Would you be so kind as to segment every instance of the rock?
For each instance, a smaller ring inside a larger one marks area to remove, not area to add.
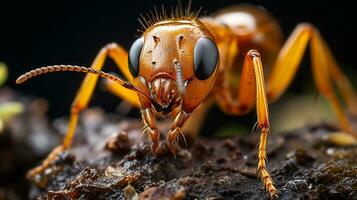
[[[67,118],[57,119],[50,125],[43,112],[33,115],[34,110],[29,109],[10,123],[12,123],[0,137],[0,199],[132,199],[176,199],[270,199],[262,188],[262,184],[256,173],[257,162],[256,155],[259,134],[251,134],[227,137],[223,139],[213,138],[196,138],[194,142],[189,141],[187,148],[181,137],[181,146],[175,159],[168,151],[165,143],[160,144],[160,156],[155,158],[150,152],[150,144],[145,134],[141,134],[141,119],[132,119],[106,113],[99,109],[88,109],[82,113],[77,134],[74,139],[73,148],[61,154],[54,165],[58,171],[52,175],[49,175],[43,188],[39,188],[34,184],[25,180],[25,171],[34,166],[57,144],[61,141],[61,134],[65,133]],[[312,127],[307,127],[284,134],[271,133],[268,138],[268,166],[279,192],[280,199],[357,199],[357,147],[334,145],[326,141],[326,136],[338,130],[329,124],[320,124]],[[37,142],[40,135],[45,146]],[[25,105],[30,105],[28,100]]]

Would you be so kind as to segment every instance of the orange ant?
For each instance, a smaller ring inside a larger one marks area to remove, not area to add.
[[[341,128],[348,133],[355,135],[337,96],[333,83],[340,92],[350,111],[357,115],[357,98],[349,81],[340,69],[326,43],[313,25],[306,23],[299,24],[283,46],[282,32],[277,22],[265,9],[246,5],[231,7],[220,11],[211,17],[198,18],[198,13],[190,13],[190,6],[186,9],[177,9],[168,17],[164,9],[160,15],[157,11],[145,19],[140,20],[144,28],[142,36],[135,41],[128,52],[122,47],[115,43],[110,44],[101,49],[90,68],[67,65],[57,65],[39,68],[26,73],[17,79],[17,83],[21,83],[31,78],[44,73],[63,71],[72,71],[88,73],[83,82],[72,105],[67,134],[62,145],[53,150],[42,165],[29,172],[29,178],[41,173],[54,161],[59,154],[70,147],[75,131],[80,111],[86,108],[99,76],[115,81],[108,84],[110,90],[140,109],[145,129],[149,132],[152,144],[151,149],[155,155],[159,144],[160,134],[156,126],[155,117],[162,116],[173,118],[167,137],[167,144],[172,154],[176,154],[175,142],[187,120],[187,127],[198,125],[192,122],[199,119],[199,115],[215,100],[223,111],[229,114],[242,115],[249,112],[256,106],[259,127],[261,131],[258,155],[258,172],[267,191],[271,197],[277,197],[277,192],[272,179],[266,167],[266,142],[270,127],[268,111],[268,103],[278,99],[285,91],[293,79],[308,44],[310,44],[311,52],[313,77],[318,91],[325,96],[337,114]],[[101,71],[105,60],[108,56],[113,59],[125,77],[127,81]],[[231,83],[231,77],[235,82],[238,76],[231,76],[238,67],[238,63],[242,63],[240,78],[240,83],[235,94],[230,91],[234,88]],[[272,68],[265,82],[262,59]]]

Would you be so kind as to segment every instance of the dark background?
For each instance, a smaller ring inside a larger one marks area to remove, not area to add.
[[[48,1],[44,2],[24,1],[2,1],[0,7],[0,60],[5,62],[8,66],[10,71],[9,86],[27,94],[46,98],[50,103],[50,113],[51,118],[69,114],[70,105],[80,84],[83,76],[71,73],[53,74],[43,78],[35,79],[28,83],[19,86],[14,83],[17,76],[33,68],[54,64],[71,64],[89,66],[101,47],[110,42],[117,42],[128,48],[132,42],[139,34],[136,30],[141,27],[137,20],[139,14],[152,10],[154,6],[163,4],[168,7],[175,5],[177,1],[150,0],[140,1],[136,0],[124,1]],[[242,1],[226,0],[193,0],[193,8],[198,9],[202,6],[202,14],[208,14],[220,8],[239,3],[249,3],[263,6],[275,16],[283,28],[286,37],[299,22],[311,22],[317,26],[335,54],[338,60],[351,78],[356,79],[356,70],[352,67],[356,65],[355,49],[357,32],[355,28],[356,24],[356,10],[351,1],[319,1],[305,0],[293,1],[279,0],[275,1],[269,0]],[[93,97],[91,105],[100,106],[109,111],[113,110],[118,104],[118,98],[98,88]],[[306,65],[300,71],[292,87],[293,92],[302,92],[301,86],[307,76],[311,82],[310,69]],[[104,71],[115,71],[115,68],[105,68]],[[308,63],[306,57],[304,63]]]

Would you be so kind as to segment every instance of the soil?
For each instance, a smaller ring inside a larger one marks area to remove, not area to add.
[[[53,167],[31,182],[25,179],[25,171],[38,164],[54,146],[59,144],[66,130],[67,118],[57,119],[50,123],[46,117],[44,101],[24,100],[27,110],[8,124],[5,132],[0,134],[0,199],[146,199],[172,199],[176,200],[185,199],[269,199],[256,173],[258,133],[220,138],[209,137],[187,138],[187,145],[180,137],[180,149],[176,158],[170,155],[164,143],[160,146],[162,152],[156,158],[151,154],[149,141],[141,133],[141,119],[131,119],[106,113],[99,109],[89,109],[82,113],[77,134],[74,140],[73,148],[61,154]],[[279,192],[279,199],[357,199],[357,146],[344,147],[332,145],[326,141],[326,136],[338,130],[335,126],[328,124],[318,124],[287,133],[271,133],[268,139],[268,166]]]

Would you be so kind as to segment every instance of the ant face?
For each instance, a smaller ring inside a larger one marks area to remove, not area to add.
[[[156,111],[168,113],[174,108],[178,106],[183,98],[186,94],[187,89],[194,87],[198,88],[204,84],[207,87],[201,87],[200,92],[202,97],[207,95],[215,80],[219,54],[212,35],[203,25],[196,21],[186,20],[177,20],[173,21],[163,21],[149,28],[142,36],[134,42],[129,52],[129,65],[130,71],[134,78],[138,79],[144,84],[153,100],[158,103],[160,107],[155,107]],[[198,97],[196,100],[201,101]]]

